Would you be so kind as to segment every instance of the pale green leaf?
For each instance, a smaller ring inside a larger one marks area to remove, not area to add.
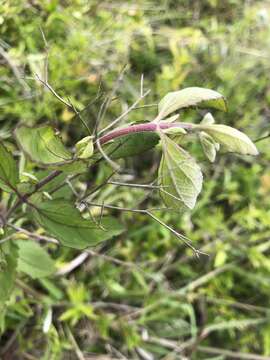
[[[34,211],[34,216],[37,222],[51,235],[60,241],[63,245],[78,249],[82,249],[89,246],[93,246],[114,236],[118,235],[123,232],[123,228],[116,219],[109,217],[103,217],[100,225],[96,223],[91,219],[86,219],[82,217],[79,211],[66,200],[52,200],[50,201],[45,201],[38,205]]]
[[[14,191],[19,181],[19,176],[17,166],[15,161],[11,154],[1,142],[0,143],[0,188],[7,192],[9,192]]]
[[[33,128],[23,125],[16,128],[15,133],[16,138],[19,145],[22,149],[30,158],[33,161],[44,165],[59,164],[72,160],[72,155],[65,147],[62,142],[61,138],[57,135],[52,127],[47,125],[41,126],[37,126]]]
[[[216,157],[216,153],[219,149],[219,144],[215,142],[213,138],[211,136],[204,132],[200,132],[199,135],[200,142],[202,146],[204,153],[209,160],[210,162],[214,162]]]
[[[159,184],[161,187],[161,196],[167,207],[178,210],[182,210],[186,208],[192,209],[195,205],[197,197],[201,190],[203,178],[202,173],[200,168],[193,158],[184,150],[173,141],[165,135],[161,134],[161,138],[163,154],[159,169]]]
[[[175,111],[179,109],[195,106],[206,108],[214,108],[219,110],[226,111],[227,109],[225,100],[223,96],[219,93],[215,91],[208,89],[197,87],[190,87],[182,90],[168,93],[160,102],[158,106],[159,118],[163,118]]]
[[[76,154],[78,158],[82,159],[86,159],[90,158],[93,154],[94,151],[93,140],[92,136],[88,136],[86,137],[85,137],[78,142],[77,142],[75,146],[76,148]]]
[[[202,130],[206,132],[217,142],[223,146],[227,151],[234,152],[245,155],[258,155],[258,151],[254,143],[250,140],[248,136],[236,129],[225,125],[219,125],[213,124],[215,125],[198,125],[197,127]]]
[[[19,240],[15,243],[18,245],[18,270],[25,273],[30,276],[34,279],[38,278],[47,277],[55,272],[55,263],[45,249],[43,248],[37,243],[31,240]]]
[[[8,300],[13,289],[16,276],[17,261],[18,253],[17,245],[10,241],[1,245],[0,250],[0,310],[5,302]]]

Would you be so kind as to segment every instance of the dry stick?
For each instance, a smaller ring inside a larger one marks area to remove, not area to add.
[[[53,238],[46,236],[35,233],[33,233],[25,229],[18,226],[14,225],[10,223],[8,223],[7,226],[17,231],[18,232],[20,232],[34,239],[41,241],[45,241],[50,243],[59,244],[59,241]]]
[[[198,349],[199,351],[211,354],[222,355],[233,359],[254,360],[269,360],[269,357],[253,354],[243,353],[231,351],[225,349],[203,346],[199,346]],[[145,341],[152,343],[171,349],[177,352],[181,352],[183,350],[177,341],[154,337],[150,337]]]
[[[100,123],[103,119],[110,104],[114,99],[116,92],[119,87],[120,83],[122,82],[125,71],[127,67],[127,64],[125,64],[122,68],[112,90],[110,94],[104,101],[100,108],[97,118],[93,134],[94,134],[95,138],[97,138],[98,132],[98,127]]]
[[[49,48],[48,43],[42,28],[43,27],[39,26],[40,31],[42,36],[45,48],[45,54],[46,52],[44,68],[44,73],[43,75],[46,83],[48,83],[48,68]]]
[[[78,344],[69,327],[67,326],[66,325],[66,330],[68,334],[68,336],[72,344],[76,355],[78,359],[79,360],[86,360]]]
[[[89,253],[84,251],[67,264],[62,267],[57,271],[55,275],[57,276],[61,276],[69,274],[71,272],[78,267],[88,258],[90,254]]]
[[[207,353],[209,354],[220,355],[225,356],[232,359],[254,360],[269,360],[269,356],[264,356],[255,354],[251,354],[239,352],[236,352],[224,349],[212,347],[204,346],[198,346],[198,350],[201,352]]]
[[[114,176],[116,172],[112,172],[107,178],[106,180],[99,185],[98,185],[88,193],[86,193],[78,200],[79,202],[84,200],[86,199],[97,191],[101,189],[104,186],[108,184],[110,179]]]
[[[145,188],[150,190],[155,189],[160,189],[160,186],[156,185],[146,184],[142,184],[128,183],[124,183],[116,181],[108,181],[107,184],[115,185],[118,186],[122,186],[136,188]]]

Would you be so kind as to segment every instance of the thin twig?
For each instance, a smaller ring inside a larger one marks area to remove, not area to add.
[[[98,136],[99,136],[114,126],[132,110],[137,106],[137,104],[149,94],[151,90],[150,89],[144,93],[142,97],[141,95],[128,109],[111,123],[100,131],[98,134]]]
[[[97,138],[96,143],[97,147],[104,159],[112,168],[115,172],[119,172],[120,170],[120,166],[115,162],[106,154],[102,148],[99,138]]]
[[[10,217],[13,212],[24,202],[28,203],[27,202],[28,198],[30,197],[44,186],[61,174],[62,172],[58,170],[55,170],[47,176],[45,177],[37,183],[32,191],[28,193],[24,194],[20,196],[19,197],[13,206],[10,208],[5,217],[5,221],[7,221]]]
[[[207,353],[209,354],[226,356],[226,357],[231,359],[256,360],[269,360],[269,356],[265,356],[254,354],[238,352],[236,352],[220,348],[211,347],[207,346],[198,346],[198,350],[201,352]]]
[[[83,252],[80,254],[67,264],[62,267],[57,271],[55,275],[57,276],[61,276],[66,275],[73,271],[75,269],[82,265],[87,258],[88,258],[90,254],[87,252]]]
[[[167,229],[174,235],[182,241],[189,247],[193,250],[196,256],[199,257],[200,254],[204,255],[208,255],[193,247],[191,244],[189,239],[183,235],[179,233],[161,220],[154,215],[149,210],[145,209],[134,209],[115,206],[109,205],[99,204],[87,201],[88,204],[94,206],[99,207],[103,207],[116,210],[129,212],[140,213],[147,215],[164,227]]]
[[[78,359],[79,360],[85,360],[85,358],[81,350],[78,345],[78,344],[69,327],[67,326],[66,325],[66,330],[68,334],[68,336],[72,344],[76,355]]]

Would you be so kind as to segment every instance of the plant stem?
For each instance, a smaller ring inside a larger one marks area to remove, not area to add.
[[[17,209],[20,204],[24,202],[27,203],[27,199],[41,188],[47,184],[52,180],[58,176],[63,172],[59,170],[54,170],[54,171],[44,178],[37,183],[33,191],[30,192],[20,196],[17,194],[19,198],[18,199],[13,206],[13,207],[10,208],[5,217],[5,222],[7,221],[13,212]]]
[[[99,138],[99,144],[103,144],[107,143],[112,140],[132,133],[149,132],[155,132],[161,129],[165,130],[171,128],[181,128],[189,130],[193,129],[193,124],[181,122],[175,123],[169,123],[164,122],[160,123],[149,122],[147,123],[137,124],[114,130]],[[38,182],[35,187],[33,191],[20,196],[13,206],[7,213],[5,219],[5,223],[10,216],[18,207],[23,202],[27,203],[27,199],[41,188],[47,184],[63,172],[59,170],[54,170],[53,172],[43,179]]]
[[[165,123],[167,122],[160,123],[148,122],[150,123],[137,124],[128,126],[123,128],[117,129],[108,133],[100,138],[99,137],[99,141],[101,145],[106,143],[116,138],[124,136],[132,133],[149,132],[154,132],[159,130],[160,129],[179,128],[187,129],[191,130],[193,128],[193,124],[181,122],[177,123]]]

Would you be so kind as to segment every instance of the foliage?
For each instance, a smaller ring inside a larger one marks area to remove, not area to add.
[[[95,358],[102,354],[112,358],[148,359],[210,358],[211,354],[225,359],[227,351],[269,356],[269,208],[269,181],[268,117],[269,97],[268,72],[269,6],[266,1],[194,1],[158,1],[119,2],[77,1],[65,3],[56,0],[49,2],[6,1],[0,4],[0,69],[1,82],[0,89],[0,159],[1,217],[3,225],[0,242],[0,331],[0,357],[12,356],[58,359],[86,355]],[[103,132],[114,120],[117,130],[139,125],[156,127],[154,131],[127,134],[107,143],[101,141],[112,129]],[[194,251],[178,240],[186,239],[192,247],[208,254],[194,257]],[[250,139],[264,138],[254,146]],[[257,155],[257,146],[260,153],[256,160],[246,154]],[[169,210],[161,208],[160,196]],[[215,164],[205,163],[205,156]],[[203,109],[211,107],[212,115]],[[153,90],[146,97],[146,88]],[[239,155],[223,154],[236,151]],[[202,172],[205,178],[202,191]],[[96,141],[98,135],[101,151]],[[173,114],[180,111],[180,117]]]

